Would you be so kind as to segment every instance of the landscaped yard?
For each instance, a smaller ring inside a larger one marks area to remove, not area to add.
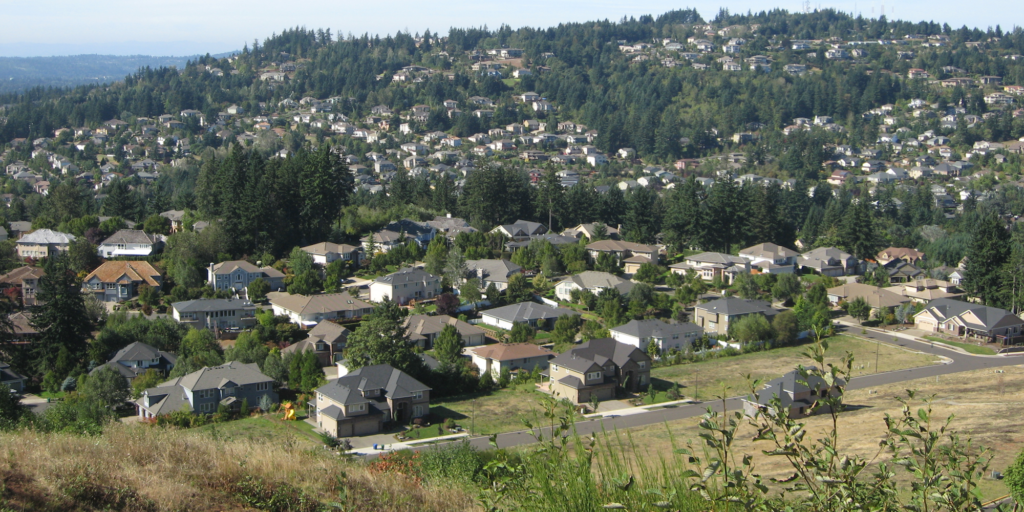
[[[653,368],[651,374],[657,388],[659,379],[668,383],[660,386],[664,389],[672,382],[679,382],[682,397],[706,400],[719,396],[736,396],[746,394],[749,390],[745,376],[766,381],[780,376],[794,369],[800,364],[807,366],[813,363],[802,354],[811,346],[807,345],[779,348],[766,351],[708,360],[703,362]],[[846,335],[828,338],[829,348],[825,363],[839,363],[846,352],[852,352],[854,356],[854,375],[876,373],[875,364],[877,347],[880,371],[889,371],[932,364],[939,360],[934,356],[907,350],[886,344],[880,344]]]
[[[873,462],[862,473],[868,475],[874,472],[874,465],[880,462],[891,462],[891,456],[885,452],[874,458],[879,452],[878,442],[886,436],[885,415],[901,416],[901,404],[894,399],[906,396],[906,389],[916,390],[918,397],[933,397],[932,428],[938,428],[949,415],[956,413],[949,430],[959,433],[963,440],[971,436],[974,448],[985,447],[993,458],[989,469],[1003,472],[1024,445],[1024,439],[1017,419],[1020,393],[1024,392],[1024,367],[1006,367],[995,371],[991,369],[927,378],[848,392],[844,401],[852,407],[839,419],[840,451],[842,455],[858,455]],[[669,423],[629,429],[630,440],[638,449],[637,456],[651,459],[681,457],[673,454],[673,448],[685,445],[689,439],[699,444],[697,425],[701,418],[690,418]],[[794,471],[782,457],[766,457],[761,451],[769,449],[770,442],[751,442],[757,431],[742,421],[731,451],[738,461],[745,453],[751,455],[757,473],[765,479],[787,477]],[[830,415],[823,414],[806,418],[806,441],[820,438],[831,423]],[[1007,495],[1005,481],[991,479],[986,476],[979,480],[979,490],[984,500]],[[889,465],[902,488],[909,488],[910,475],[900,467]],[[915,414],[921,403],[916,401],[910,410]]]
[[[305,416],[300,417],[298,421],[285,421],[281,419],[283,412],[266,414],[258,417],[252,417],[220,423],[211,424],[193,429],[194,432],[206,433],[221,439],[235,440],[246,439],[256,442],[271,442],[278,443],[285,439],[292,439],[303,444],[320,442],[319,438],[313,430],[313,426],[303,421]]]
[[[473,434],[490,434],[524,429],[523,417],[536,424],[542,412],[541,401],[546,395],[535,390],[533,383],[520,385],[518,389],[511,387],[485,395],[457,397],[453,399],[431,400],[431,413],[435,422],[441,422],[445,418],[451,417],[461,426],[469,431],[472,427]]]
[[[427,439],[447,435],[451,435],[454,433],[444,430],[442,423],[436,423],[429,426],[418,428],[411,428],[396,434],[396,440],[398,434],[408,438],[401,441],[409,441]],[[438,430],[439,426],[442,430]]]
[[[937,343],[941,343],[963,349],[969,353],[979,355],[995,355],[996,352],[992,348],[972,344],[950,341],[934,336],[925,336],[924,338]]]
[[[47,399],[63,399],[66,393],[62,391],[58,392],[51,392],[43,391],[38,394],[39,397]]]

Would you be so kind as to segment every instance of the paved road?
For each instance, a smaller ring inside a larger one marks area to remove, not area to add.
[[[896,345],[946,358],[948,363],[856,377],[851,380],[847,389],[863,389],[917,379],[983,369],[1024,364],[1024,354],[1004,356],[977,356],[964,353],[941,344],[917,341],[913,336],[899,333],[885,333],[870,330],[857,336]],[[603,432],[645,426],[694,417],[704,414],[710,405],[720,412],[724,402],[718,401],[666,408],[617,417],[609,417],[575,422],[577,433],[583,436]],[[496,439],[499,448],[503,448],[536,443],[535,438],[528,430],[499,434]],[[738,397],[725,399],[724,404],[730,411],[742,409],[742,400]],[[490,449],[489,438],[477,437],[470,440],[472,446],[479,449]],[[551,429],[545,427],[542,432],[546,437]]]

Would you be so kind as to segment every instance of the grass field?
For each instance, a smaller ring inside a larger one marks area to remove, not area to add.
[[[996,352],[992,348],[965,343],[949,341],[938,337],[930,336],[925,336],[924,338],[934,342],[941,343],[963,349],[969,353],[979,355],[995,355]]]
[[[849,391],[846,402],[853,407],[839,419],[840,453],[855,454],[878,463],[892,459],[887,453],[879,453],[878,443],[885,435],[884,415],[900,416],[902,406],[894,399],[898,396],[906,396],[905,389],[917,390],[917,397],[933,397],[932,427],[937,429],[948,416],[955,415],[948,430],[973,439],[973,443],[988,448],[993,459],[989,469],[1002,472],[1024,446],[1024,432],[1019,427],[1018,415],[1022,405],[1021,394],[1024,390],[1024,367],[1006,367],[1001,374],[989,369],[898,383],[871,389]],[[699,417],[665,424],[636,428],[629,431],[634,443],[651,456],[672,453],[673,439],[677,447],[697,438]],[[737,460],[744,454],[752,454],[756,472],[766,479],[788,476],[793,471],[784,460],[763,455],[762,450],[769,449],[767,444],[753,442],[755,427],[743,425],[737,433],[734,448]],[[817,439],[831,423],[830,416],[820,415],[806,419],[807,436],[804,440]],[[985,500],[1005,495],[1007,491],[1004,482],[985,478],[979,486]],[[909,482],[909,475],[897,466],[896,471],[900,482]],[[874,470],[870,466],[863,474],[870,474]],[[914,412],[921,404],[913,406]]]
[[[418,428],[412,428],[398,433],[408,438],[402,441],[419,440],[433,438],[451,434],[451,432],[445,431],[441,423],[437,423],[426,427]],[[438,431],[438,426],[442,426],[442,432]]]
[[[546,395],[536,391],[533,384],[525,384],[516,389],[510,387],[490,394],[473,397],[459,397],[455,400],[431,400],[431,413],[438,422],[451,416],[459,425],[468,430],[472,427],[473,434],[490,434],[524,429],[523,417],[534,422],[542,414],[541,401]]]
[[[320,439],[313,431],[313,426],[305,422],[303,416],[297,421],[287,421],[281,420],[282,413],[275,413],[207,425],[193,429],[194,432],[207,433],[219,439],[228,441],[241,440],[246,440],[254,442],[273,442],[277,443],[287,440],[301,444],[321,443]]]
[[[657,389],[665,390],[674,382],[680,383],[681,393],[685,398],[712,399],[718,396],[738,396],[750,390],[744,375],[750,375],[752,379],[769,380],[792,370],[799,364],[810,365],[809,360],[801,354],[808,349],[809,345],[773,349],[766,351],[708,360],[703,362],[652,368],[651,376]],[[854,375],[876,373],[874,366],[877,347],[880,372],[933,364],[939,361],[935,356],[911,351],[885,344],[879,344],[850,336],[840,335],[828,339],[829,347],[825,363],[839,363],[846,352],[854,354]]]

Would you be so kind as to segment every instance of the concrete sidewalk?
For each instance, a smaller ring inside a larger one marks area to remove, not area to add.
[[[469,438],[469,434],[464,432],[457,434],[435,437],[416,441],[396,442],[393,434],[381,434],[370,436],[366,436],[358,438],[363,445],[368,440],[375,440],[366,446],[360,447],[356,447],[347,453],[363,456],[369,456],[403,450],[420,448],[431,443],[439,441],[451,441],[460,438]],[[385,449],[374,449],[372,444],[383,445]],[[391,442],[386,442],[389,438]]]

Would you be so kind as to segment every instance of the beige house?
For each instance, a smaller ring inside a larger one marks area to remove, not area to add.
[[[554,397],[567,399],[577,404],[590,402],[594,399],[605,400],[614,398],[617,388],[621,387],[629,392],[638,392],[650,383],[651,358],[637,347],[621,343],[609,338],[602,338],[583,343],[556,357],[549,362],[548,377],[548,389]]]
[[[73,235],[59,232],[48,229],[39,229],[23,236],[16,243],[19,257],[24,258],[30,257],[35,259],[46,257],[68,250],[70,243],[77,238]]]
[[[964,292],[951,282],[933,279],[920,279],[911,281],[886,288],[884,289],[903,296],[917,303],[926,303],[936,299],[953,298],[958,298],[963,296]]]
[[[355,298],[348,293],[321,294],[309,296],[279,292],[270,292],[268,297],[275,315],[285,315],[294,323],[304,326],[314,326],[323,320],[346,319],[359,318],[373,311],[373,305]]]
[[[915,315],[914,320],[916,328],[923,330],[962,337],[970,336],[988,339],[992,341],[1004,341],[1008,338],[1024,335],[1024,320],[1006,310],[950,299],[938,299],[928,303],[925,309]]]
[[[386,298],[403,305],[415,300],[431,299],[441,294],[441,278],[433,275],[420,268],[407,268],[385,276],[376,278],[370,285],[370,301],[375,302],[383,302]]]
[[[428,415],[430,411],[429,402],[430,388],[407,374],[388,365],[382,364],[360,368],[317,389],[315,399],[309,402],[309,417],[315,419],[318,427],[337,438],[376,434],[382,432],[387,424],[393,423],[404,424]]]
[[[510,344],[503,343],[464,349],[465,353],[470,355],[472,361],[482,374],[490,371],[496,380],[504,370],[519,370],[532,371],[535,367],[539,367],[543,370],[548,367],[548,361],[556,354],[549,349],[528,343]]]
[[[0,277],[0,289],[4,288],[19,287],[21,291],[22,302],[24,306],[32,306],[37,305],[36,296],[38,292],[39,279],[45,275],[45,271],[41,267],[24,266],[16,269]]]
[[[633,282],[606,272],[590,271],[585,271],[570,277],[558,283],[555,288],[556,297],[563,301],[570,301],[573,290],[586,290],[596,295],[609,288],[615,288],[623,295],[627,294],[632,290],[635,285]]]
[[[434,341],[444,328],[449,325],[454,326],[461,336],[464,346],[472,346],[483,345],[485,341],[485,331],[473,325],[447,315],[430,316],[426,315],[412,315],[407,317],[404,324],[407,329],[411,340],[425,350],[432,350]]]
[[[871,308],[871,314],[882,308],[899,306],[912,300],[887,288],[882,288],[870,285],[857,283],[848,283],[827,290],[828,298],[833,305],[838,305],[843,302],[851,302],[859,298],[863,298]]]
[[[329,366],[341,360],[343,352],[347,341],[347,337],[350,332],[347,328],[328,320],[322,320],[314,327],[309,332],[306,339],[293,344],[281,350],[282,354],[292,353],[299,354],[313,350],[323,366]]]
[[[727,284],[732,284],[739,273],[750,273],[750,264],[747,259],[727,254],[714,252],[706,252],[686,257],[684,261],[669,266],[670,271],[683,276],[690,271],[694,272],[706,282],[710,282],[717,278]]]
[[[890,247],[878,253],[877,258],[878,263],[884,265],[894,260],[898,259],[910,264],[915,264],[924,259],[925,254],[914,249]]]
[[[642,244],[616,240],[602,240],[590,243],[586,247],[590,258],[596,260],[601,253],[607,253],[612,255],[620,262],[624,262],[629,259],[638,256],[648,258],[643,262],[649,262],[658,263],[664,248],[660,246]]]
[[[766,302],[758,300],[751,300],[734,297],[726,297],[695,306],[694,317],[694,323],[710,334],[727,334],[732,323],[746,316],[755,314],[764,316],[770,321],[778,312]]]
[[[765,273],[777,274],[784,273],[792,273],[796,271],[797,258],[801,255],[794,250],[771,243],[764,243],[743,249],[739,253],[740,257],[750,261],[750,265],[759,269]]]
[[[329,242],[323,242],[301,248],[301,249],[312,256],[314,263],[326,266],[334,261],[339,260],[350,262],[356,265],[360,265],[360,256],[362,247],[353,246],[345,244],[337,244]]]

